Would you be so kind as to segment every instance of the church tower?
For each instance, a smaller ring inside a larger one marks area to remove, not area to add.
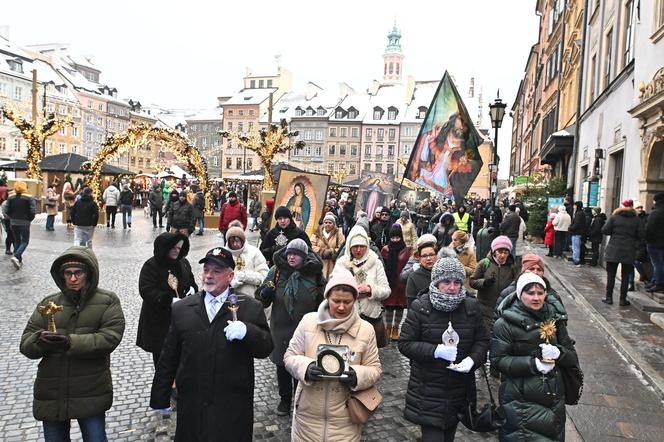
[[[403,60],[404,56],[402,50],[400,42],[401,35],[396,26],[396,19],[393,26],[393,27],[388,36],[388,44],[383,56],[384,62],[384,73],[383,82],[388,83],[400,82],[402,77],[403,67]]]

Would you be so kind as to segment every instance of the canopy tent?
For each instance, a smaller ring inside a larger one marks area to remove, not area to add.
[[[40,161],[40,167],[42,171],[49,172],[84,173],[88,170],[82,170],[82,164],[90,161],[87,157],[73,153],[64,153],[66,154],[49,155]],[[125,169],[105,163],[102,167],[101,174],[108,175],[135,175],[135,173]],[[27,164],[25,160],[18,160],[16,161],[0,164],[0,169],[7,170],[27,170]]]
[[[261,169],[254,171],[249,171],[234,177],[223,178],[229,180],[233,180],[249,182],[254,181],[262,181],[264,177],[264,168],[261,167]],[[281,171],[285,170],[306,173],[306,171],[293,166],[286,163],[281,162],[272,165],[272,172],[274,179],[275,183],[277,183],[279,179]]]

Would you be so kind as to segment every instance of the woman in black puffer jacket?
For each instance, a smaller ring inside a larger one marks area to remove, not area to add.
[[[491,340],[491,366],[496,368],[503,376],[499,392],[500,399],[507,421],[500,431],[500,441],[563,441],[565,434],[565,394],[560,367],[578,366],[577,354],[566,327],[568,317],[562,304],[553,295],[547,295],[544,281],[534,273],[525,273],[518,278],[516,292],[507,296],[498,309],[498,318],[495,323]],[[546,344],[540,336],[540,325],[547,321],[554,321],[557,329]],[[547,363],[543,358],[553,359],[556,363]]]
[[[467,296],[463,286],[465,275],[464,267],[456,258],[444,257],[437,261],[432,270],[429,291],[413,301],[408,311],[398,346],[400,352],[410,359],[410,376],[406,397],[405,417],[410,421],[422,426],[422,441],[453,441],[458,423],[458,413],[462,413],[468,400],[474,401],[476,396],[474,370],[485,362],[489,343],[489,336],[484,324],[479,304],[475,298]],[[459,336],[458,346],[443,345],[443,334],[450,324]]]

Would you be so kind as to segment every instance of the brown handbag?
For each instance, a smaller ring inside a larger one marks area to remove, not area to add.
[[[381,403],[383,398],[382,396],[375,386],[373,386],[367,389],[359,391],[352,391],[347,401],[347,405],[351,422],[355,424],[362,424],[366,423]]]

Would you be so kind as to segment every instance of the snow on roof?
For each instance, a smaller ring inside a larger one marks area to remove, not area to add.
[[[234,95],[227,101],[223,105],[258,105],[262,103],[269,98],[269,94],[272,92],[276,92],[278,90],[275,88],[268,88],[252,89],[248,88],[242,90]]]
[[[404,116],[401,122],[408,123],[415,123],[422,124],[424,119],[417,117],[419,117],[421,107],[428,109],[430,106],[440,81],[436,80],[434,81],[426,81],[416,82],[412,100],[407,108]]]
[[[398,125],[403,118],[407,107],[406,102],[406,89],[404,85],[400,84],[382,84],[375,95],[371,96],[362,124],[391,124]],[[378,107],[383,110],[382,119],[374,120],[374,109]],[[397,112],[396,118],[392,120],[388,120],[388,112],[389,108],[396,108]]]
[[[369,109],[370,96],[365,93],[348,94],[335,108],[341,108],[347,113],[351,107],[358,111],[357,117],[350,119],[346,113],[342,119],[336,118],[336,114],[334,111],[330,117],[330,121],[351,121],[360,122],[364,119],[365,115]]]
[[[186,119],[187,122],[202,121],[217,121],[221,122],[223,118],[223,108],[215,108],[213,109],[203,110],[191,116],[187,116]]]
[[[559,137],[563,136],[564,137],[573,137],[574,135],[565,129],[562,129],[558,131],[553,133],[551,136],[555,136]]]

